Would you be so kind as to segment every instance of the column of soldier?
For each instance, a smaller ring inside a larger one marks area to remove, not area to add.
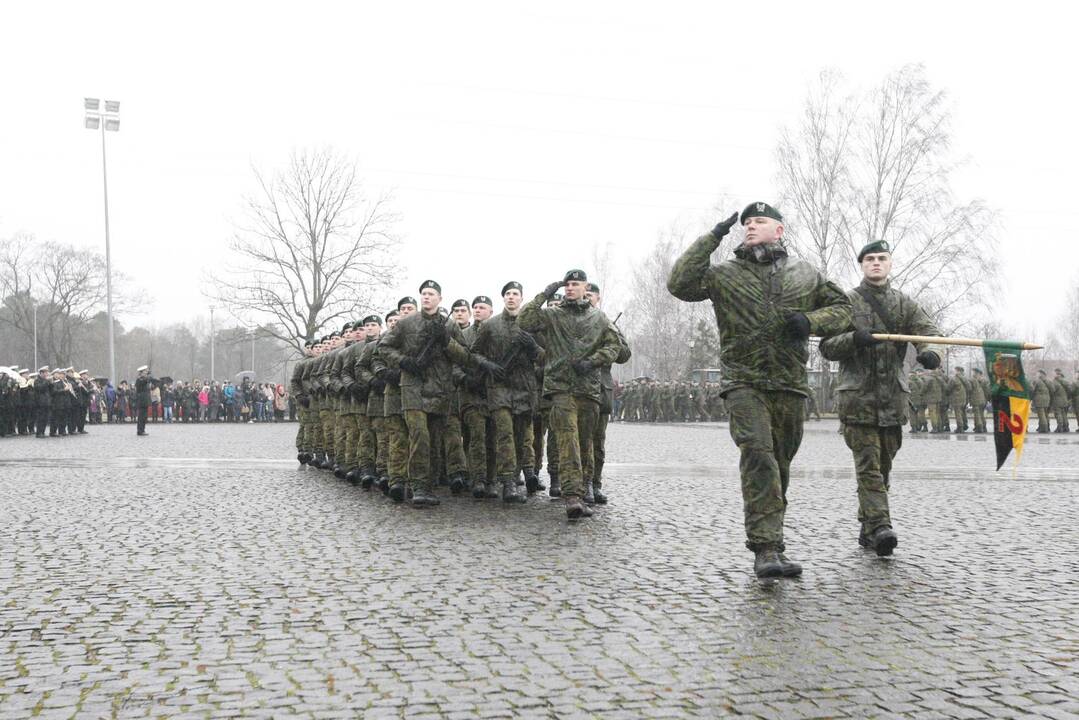
[[[345,324],[340,331],[306,343],[305,358],[296,365],[289,389],[301,407],[296,445],[300,463],[328,471],[366,490],[378,488],[394,502],[422,508],[441,504],[434,487],[446,485],[451,494],[515,504],[542,490],[564,502],[568,518],[591,517],[593,505],[607,503],[603,482],[606,428],[612,409],[611,364],[627,362],[631,351],[619,330],[601,310],[601,290],[580,270],[571,270],[526,304],[520,282],[508,281],[501,290],[502,311],[496,314],[489,295],[453,301],[449,313],[442,309],[441,285],[430,279],[419,286],[419,297],[403,296],[392,311]],[[540,481],[545,444],[549,489]]]
[[[913,369],[910,376],[911,433],[928,432],[932,434],[964,433],[970,430],[978,434],[987,433],[986,412],[990,397],[990,383],[980,368],[974,368],[972,377],[967,378],[963,367],[955,367],[951,379],[939,368],[933,370]],[[1037,372],[1037,377],[1032,383],[1032,407],[1038,418],[1037,433],[1050,433],[1050,414],[1056,421],[1055,433],[1070,433],[1069,413],[1073,412],[1079,420],[1079,369],[1073,382],[1065,377],[1062,369],[1056,368],[1051,379],[1043,368]],[[954,416],[954,431],[951,421]]]
[[[620,389],[616,387],[616,395],[612,419],[621,422],[708,422],[726,419],[727,413],[721,393],[720,382],[710,382],[706,383],[638,378],[623,384]]]
[[[85,428],[93,385],[87,369],[76,374],[74,368],[57,368],[50,371],[48,366],[40,367],[33,376],[29,369],[12,366],[9,372],[0,373],[0,437],[22,435],[40,438],[87,434]]]

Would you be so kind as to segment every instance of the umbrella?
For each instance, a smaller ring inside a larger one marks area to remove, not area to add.
[[[160,382],[164,384],[169,384],[173,383],[173,378],[169,376],[166,376],[159,378]]]
[[[256,376],[255,371],[251,370],[243,371],[236,374],[235,378],[236,382],[242,382],[246,378],[254,380]]]

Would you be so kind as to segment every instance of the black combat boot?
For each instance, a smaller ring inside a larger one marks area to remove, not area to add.
[[[370,468],[360,468],[360,485],[364,491],[369,491],[377,483],[378,479],[374,471]]]
[[[485,483],[485,493],[484,497],[488,499],[498,499],[500,496],[499,485],[496,480],[487,480]]]
[[[783,552],[778,552],[777,555],[782,567],[782,575],[785,577],[799,577],[802,573],[802,568],[801,564],[787,558]]]
[[[466,487],[466,480],[463,473],[454,473],[450,479],[449,485],[451,494],[455,496],[460,494]]]
[[[528,495],[534,495],[540,488],[539,479],[535,471],[530,468],[524,470],[524,472],[526,491]]]
[[[331,456],[328,454],[324,454],[324,458],[318,467],[324,470],[329,470],[333,468],[335,463]]]
[[[309,453],[303,452],[297,453],[297,460],[301,465],[305,465],[310,457]]]
[[[481,479],[477,480],[473,480],[471,486],[471,494],[474,499],[484,499],[486,496],[485,482]]]
[[[598,504],[604,505],[608,503],[608,499],[606,495],[601,491],[601,486],[594,482],[593,485],[593,494],[595,499],[595,503]]]
[[[550,487],[548,491],[549,497],[553,499],[561,497],[561,486],[558,471],[548,469],[550,480]]]
[[[595,499],[593,482],[590,480],[584,483],[584,489],[583,502],[587,505],[595,505]]]
[[[339,479],[345,479],[348,473],[347,469],[340,465],[335,465],[333,469],[333,474]]]
[[[390,478],[385,475],[381,475],[378,480],[378,488],[384,495],[388,494],[391,484]]]
[[[406,488],[403,481],[398,481],[389,487],[388,493],[391,500],[395,503],[402,503],[406,498]]]
[[[783,567],[777,552],[774,548],[763,548],[755,551],[754,571],[758,578],[770,578],[781,577],[783,574]]]
[[[892,556],[893,551],[898,544],[898,539],[896,534],[892,528],[888,526],[882,526],[875,529],[871,535],[870,539],[872,548],[879,557]]]
[[[361,474],[359,468],[352,468],[346,472],[344,479],[350,484],[354,486],[358,486],[360,482],[360,478]]]
[[[593,517],[593,511],[586,505],[582,501],[580,497],[576,496],[565,496],[564,502],[568,519],[578,519],[584,517]]]
[[[440,505],[440,501],[438,497],[434,495],[433,490],[416,490],[411,500],[412,507],[432,507]]]
[[[506,477],[501,480],[502,492],[502,499],[504,503],[522,503],[526,502],[526,498],[518,493],[515,478],[511,477]]]

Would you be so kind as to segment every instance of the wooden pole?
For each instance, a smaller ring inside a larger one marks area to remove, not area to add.
[[[928,336],[924,336],[893,334],[879,334],[875,333],[871,336],[878,341],[894,342],[927,343],[945,345],[954,345],[982,347],[987,341],[992,345],[994,341],[988,341],[980,339]],[[1003,346],[1013,346],[1017,349],[1028,350],[1042,350],[1044,346],[1030,343],[1022,343],[1006,341],[1000,341]]]

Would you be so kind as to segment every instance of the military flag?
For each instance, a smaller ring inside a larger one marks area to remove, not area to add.
[[[997,464],[998,471],[1014,448],[1016,455],[1016,466],[1020,460],[1028,424],[1031,401],[1031,388],[1024,374],[1020,356],[1025,344],[1000,341],[985,341],[983,345],[990,384],[990,391]]]

